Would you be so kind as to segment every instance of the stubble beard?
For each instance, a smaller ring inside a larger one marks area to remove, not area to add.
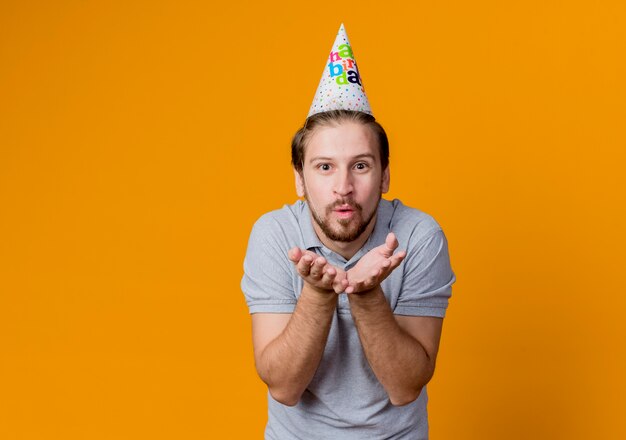
[[[363,209],[361,205],[350,200],[339,200],[325,207],[325,216],[323,219],[315,210],[309,200],[305,191],[305,198],[308,202],[309,208],[313,218],[327,238],[333,241],[346,243],[354,241],[360,237],[370,224],[374,217],[377,211],[378,203],[365,220],[363,218]],[[350,205],[357,215],[350,219],[338,219],[334,222],[337,226],[333,227],[330,218],[335,208],[344,205]],[[382,194],[382,192],[379,196],[379,201]]]

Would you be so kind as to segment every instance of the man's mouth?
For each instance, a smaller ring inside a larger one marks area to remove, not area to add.
[[[350,205],[343,205],[335,208],[336,211],[354,211],[354,208]]]
[[[344,218],[351,217],[356,210],[355,209],[355,208],[350,205],[342,205],[335,207],[333,210],[339,217]]]

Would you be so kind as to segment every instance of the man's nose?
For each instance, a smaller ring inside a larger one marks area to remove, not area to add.
[[[338,195],[344,197],[351,194],[353,190],[353,183],[352,176],[349,170],[342,170],[338,172],[337,171],[336,176],[334,192]]]

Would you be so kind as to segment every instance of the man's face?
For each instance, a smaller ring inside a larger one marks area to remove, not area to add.
[[[360,237],[374,219],[381,194],[388,192],[389,180],[389,171],[381,169],[380,154],[377,138],[370,127],[358,123],[344,122],[334,127],[320,127],[314,131],[306,147],[302,174],[296,172],[296,187],[299,196],[306,198],[314,220],[317,234],[321,232],[332,241],[343,242],[351,242]]]

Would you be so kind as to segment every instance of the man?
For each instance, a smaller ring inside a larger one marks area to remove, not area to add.
[[[446,240],[441,229],[430,216],[405,206],[397,200],[387,201],[380,198],[389,188],[388,141],[384,130],[367,110],[327,109],[323,103],[320,111],[313,110],[292,141],[292,158],[298,195],[306,199],[264,215],[253,227],[244,266],[243,290],[252,316],[253,346],[258,374],[268,387],[269,416],[265,435],[269,439],[428,439],[426,385],[433,375],[445,311],[455,277],[450,267]],[[341,42],[350,47],[342,25],[340,29]]]

